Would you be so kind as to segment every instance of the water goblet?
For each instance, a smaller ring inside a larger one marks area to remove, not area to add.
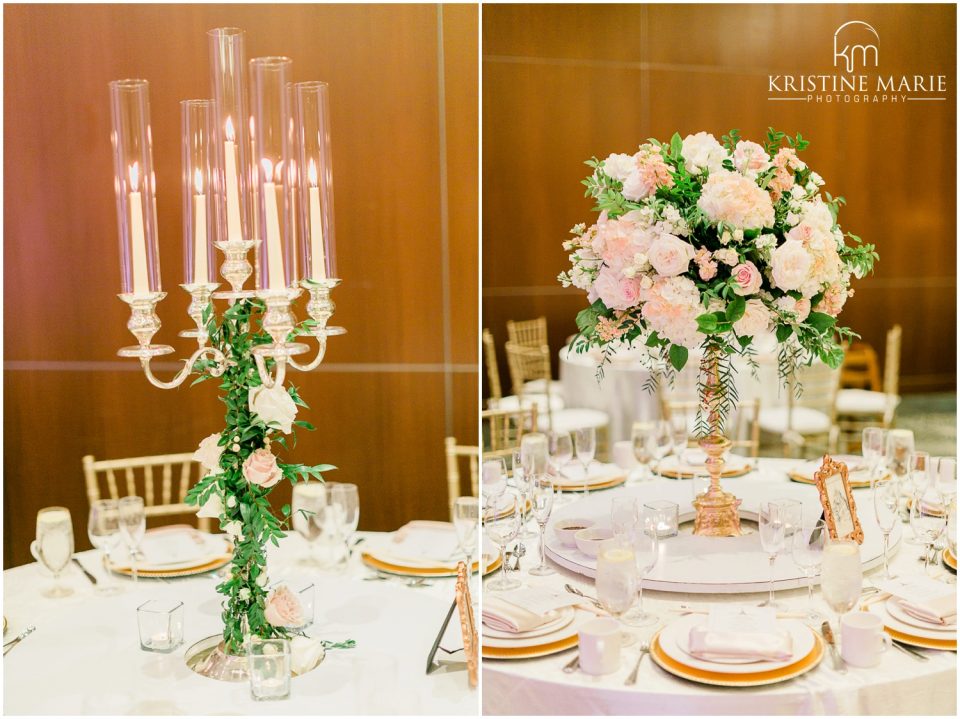
[[[828,538],[828,532],[825,521],[820,518],[812,522],[806,522],[793,534],[792,551],[792,556],[795,563],[803,572],[807,583],[807,606],[806,621],[813,626],[819,626],[823,618],[813,607],[813,578],[822,563],[824,549]]]
[[[598,549],[595,586],[599,603],[621,625],[625,624],[624,614],[633,605],[637,589],[637,568],[632,548],[618,539],[612,539],[601,542]],[[628,646],[636,640],[631,633],[621,630],[621,646]]]
[[[837,627],[836,636],[840,636],[840,622],[843,615],[855,607],[862,591],[862,570],[859,546],[854,540],[838,540],[828,539],[823,554],[821,573],[821,592],[825,601],[832,610],[837,613]]]
[[[907,475],[908,471],[908,460],[910,453],[914,451],[914,436],[911,430],[894,429],[887,432],[887,440],[885,456],[886,464],[892,473],[899,479]]]
[[[545,548],[544,539],[545,527],[548,521],[552,510],[554,499],[554,487],[550,477],[546,475],[540,475],[532,478],[531,484],[532,506],[533,515],[538,525],[539,531],[540,564],[528,572],[532,575],[539,576],[553,575],[556,571],[545,562]]]
[[[468,585],[472,583],[472,558],[478,543],[479,515],[479,500],[474,497],[459,497],[454,501],[453,516],[453,522],[457,537],[459,548],[463,552],[467,570]],[[477,597],[471,588],[471,598]]]
[[[560,479],[561,484],[564,476],[563,470],[565,466],[569,464],[573,457],[573,441],[569,432],[552,431],[547,434],[548,442],[549,472]],[[562,504],[562,490],[555,487],[555,496],[554,505]]]
[[[684,457],[687,448],[689,435],[689,427],[686,413],[678,411],[671,412],[669,421],[671,429],[671,434],[673,453],[676,454],[678,466],[684,465]]]
[[[131,560],[132,575],[134,582],[138,582],[138,561],[140,554],[139,547],[143,539],[146,529],[146,520],[144,502],[143,498],[136,496],[127,496],[120,499],[118,504],[120,528],[122,537],[127,547]]]
[[[96,593],[104,595],[113,595],[120,591],[119,587],[112,577],[109,567],[111,553],[119,546],[121,539],[119,521],[119,508],[117,500],[110,499],[92,501],[88,518],[88,536],[92,544],[100,553],[101,564],[104,570],[104,575],[98,582],[95,589]]]
[[[529,514],[528,509],[531,505],[531,495],[533,474],[528,472],[521,466],[518,467],[515,463],[520,453],[518,449],[513,454],[514,465],[513,474],[513,484],[518,493],[519,509],[521,516],[521,529],[519,535],[520,539],[530,539],[538,536],[536,531],[528,525]]]
[[[936,463],[935,485],[936,491],[940,496],[942,504],[945,509],[955,502],[957,495],[957,461],[956,457],[940,457]]]
[[[872,498],[875,518],[883,536],[883,556],[884,578],[889,580],[895,578],[890,572],[888,559],[889,537],[899,518],[898,510],[899,504],[899,489],[897,480],[891,475],[874,479],[872,486]]]
[[[637,577],[638,605],[637,609],[624,616],[623,622],[631,626],[649,626],[654,624],[659,620],[656,614],[645,612],[643,600],[643,581],[658,561],[660,544],[654,524],[655,520],[645,512],[639,519],[636,530],[630,537],[630,547],[633,551]]]
[[[642,469],[641,478],[645,480],[652,478],[652,472],[650,465],[653,459],[652,445],[653,443],[654,423],[650,422],[634,422],[632,426],[631,435],[631,439],[635,458]]]
[[[293,528],[307,542],[307,554],[298,560],[299,564],[310,566],[318,566],[322,564],[316,556],[315,551],[316,543],[323,531],[323,516],[326,508],[328,487],[324,483],[307,481],[295,484],[292,489],[291,508],[291,519]]]
[[[673,445],[673,435],[670,423],[665,420],[659,420],[654,425],[651,443],[651,451],[657,467],[657,474],[663,477],[661,470],[661,464],[663,459],[672,453]]]
[[[885,458],[887,438],[887,430],[880,427],[867,427],[862,432],[862,439],[861,446],[864,459],[868,466],[869,476],[871,482],[880,470]]]
[[[614,497],[611,504],[611,525],[615,537],[622,542],[629,542],[633,534],[638,531],[640,518],[639,511],[639,502],[634,497]]]
[[[485,588],[494,591],[504,591],[520,587],[520,581],[506,576],[506,547],[510,541],[516,538],[520,528],[520,518],[519,514],[512,505],[515,500],[509,493],[495,498],[487,504],[484,513],[484,525],[487,536],[499,547],[501,564],[500,576],[489,581]]]
[[[775,563],[777,555],[784,549],[786,540],[786,524],[783,510],[778,501],[771,501],[760,504],[759,521],[759,531],[762,549],[768,554],[770,570],[769,597],[761,606],[777,607],[774,591]]]
[[[549,453],[548,449],[549,441],[547,435],[536,432],[530,432],[522,436],[520,440],[521,464],[525,474],[529,476],[543,474],[547,468]]]
[[[30,545],[31,552],[38,562],[53,574],[54,584],[43,592],[44,596],[54,598],[64,597],[73,594],[73,589],[60,585],[60,576],[72,558],[74,550],[74,539],[71,515],[68,509],[63,507],[49,507],[40,510],[37,515],[36,526],[36,540]]]
[[[335,518],[334,526],[341,550],[342,561],[346,564],[350,558],[350,546],[351,540],[358,526],[360,510],[359,505],[359,493],[357,485],[349,483],[336,483],[331,487],[329,506],[333,511]]]
[[[501,497],[507,489],[507,473],[506,462],[504,458],[491,458],[483,461],[481,473],[481,492],[486,504],[497,498]]]
[[[575,449],[577,460],[582,464],[584,476],[584,488],[583,495],[587,496],[589,492],[589,467],[594,459],[596,451],[596,431],[594,427],[577,428],[575,435]]]

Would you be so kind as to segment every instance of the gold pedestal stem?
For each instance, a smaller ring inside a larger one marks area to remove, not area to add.
[[[693,503],[696,510],[694,534],[708,536],[740,536],[739,508],[741,501],[732,494],[724,491],[720,485],[724,464],[723,455],[732,444],[722,433],[720,425],[720,416],[714,399],[721,390],[719,374],[719,357],[716,351],[707,350],[701,365],[701,371],[705,376],[707,386],[704,399],[709,408],[708,421],[710,431],[708,435],[700,439],[699,446],[707,456],[706,467],[710,477],[710,486],[707,492],[696,498]]]

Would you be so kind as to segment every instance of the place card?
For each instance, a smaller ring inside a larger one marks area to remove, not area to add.
[[[573,606],[582,603],[584,599],[575,595],[545,587],[525,587],[515,590],[499,593],[498,598],[539,616],[544,616],[551,611],[569,606]]]
[[[777,618],[776,609],[769,607],[758,607],[743,605],[715,604],[710,607],[707,623],[709,631],[718,631],[740,633],[777,633]]]

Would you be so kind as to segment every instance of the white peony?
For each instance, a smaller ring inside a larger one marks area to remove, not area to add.
[[[771,278],[776,287],[784,291],[797,290],[807,279],[812,262],[812,258],[799,240],[789,240],[771,252]]]
[[[738,336],[746,336],[753,337],[769,331],[771,320],[771,314],[760,299],[751,299],[746,302],[746,308],[743,316],[733,324],[733,328]]]
[[[693,259],[694,253],[693,246],[673,235],[664,234],[650,246],[646,258],[660,276],[670,277],[682,274],[688,270],[689,262]]]
[[[835,223],[833,216],[828,206],[818,197],[813,201],[801,203],[801,221],[824,233],[831,233]]]
[[[224,506],[220,495],[217,491],[213,491],[210,495],[206,502],[200,507],[196,513],[196,517],[218,518],[224,513]]]
[[[220,471],[220,458],[224,449],[218,445],[220,438],[220,434],[212,434],[201,441],[198,448],[194,453],[192,458],[212,473]]]
[[[249,389],[248,402],[249,410],[270,426],[278,426],[284,434],[289,434],[292,429],[292,424],[297,414],[297,407],[293,400],[282,385],[276,385],[272,388],[261,386]]]
[[[693,135],[689,135],[683,140],[681,153],[684,160],[687,171],[693,174],[698,174],[705,169],[712,173],[721,170],[723,161],[728,157],[727,151],[710,133],[700,132]]]
[[[760,188],[755,182],[738,173],[724,170],[711,173],[704,186],[697,205],[714,224],[722,222],[731,227],[739,229],[755,229],[773,226],[774,220],[774,211],[769,193]]]
[[[636,163],[634,159],[631,155],[619,153],[613,153],[604,160],[602,168],[605,173],[612,178],[621,182],[625,181],[632,171],[636,169]]]

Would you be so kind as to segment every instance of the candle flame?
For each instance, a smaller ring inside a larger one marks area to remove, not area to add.
[[[233,142],[235,139],[235,133],[231,117],[227,116],[225,123],[225,134],[226,140]]]
[[[203,190],[202,175],[199,168],[195,168],[194,182],[197,194],[203,194]]]
[[[139,184],[139,162],[134,162],[129,169],[130,187],[132,192],[138,190]]]
[[[273,165],[271,161],[267,158],[262,158],[261,163],[262,168],[264,173],[265,181],[269,182],[273,182]]]
[[[317,169],[315,161],[311,158],[309,162],[308,169],[308,174],[310,185],[314,187],[318,187],[318,176]]]

